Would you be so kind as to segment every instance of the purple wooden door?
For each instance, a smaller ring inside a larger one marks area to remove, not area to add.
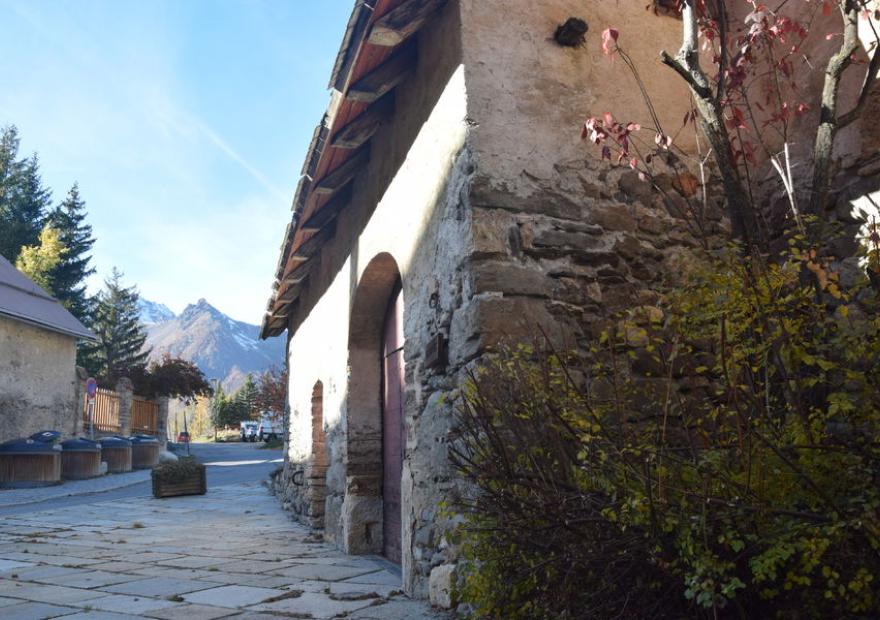
[[[385,320],[383,339],[383,501],[384,555],[393,562],[401,563],[401,486],[404,438],[404,417],[403,412],[404,402],[403,317],[403,305],[402,292],[397,292],[391,300]]]

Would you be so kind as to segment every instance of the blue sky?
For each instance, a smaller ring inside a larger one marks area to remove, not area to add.
[[[284,227],[290,218],[290,203],[310,136],[328,101],[327,83],[353,0],[21,0],[0,0],[0,125],[16,124],[21,132],[23,153],[39,153],[44,180],[59,202],[75,180],[79,182],[95,232],[94,263],[99,272],[89,286],[96,290],[113,265],[124,271],[126,282],[136,284],[144,297],[178,310],[202,297],[235,318],[258,324],[266,305]]]

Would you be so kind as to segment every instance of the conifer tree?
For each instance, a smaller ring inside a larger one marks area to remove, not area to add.
[[[105,287],[96,297],[91,326],[98,338],[98,342],[87,344],[83,349],[82,361],[88,372],[101,380],[106,385],[112,386],[120,377],[143,372],[150,352],[144,345],[147,336],[144,326],[140,323],[138,305],[139,296],[135,286],[125,287],[122,283],[122,274],[115,267],[110,277],[105,280]]]
[[[238,407],[237,413],[240,417],[239,421],[243,421],[254,418],[258,404],[258,388],[251,374],[248,374],[244,383],[236,393],[234,399]]]
[[[61,241],[67,250],[62,259],[53,269],[50,275],[52,282],[52,294],[73,314],[82,321],[88,322],[90,305],[86,290],[85,280],[96,271],[90,264],[90,251],[95,241],[92,235],[92,226],[86,223],[85,203],[80,197],[78,185],[74,184],[63,201],[50,213],[49,220],[53,228],[59,231]]]
[[[50,191],[43,186],[39,171],[39,161],[36,155],[24,160],[18,160],[19,139],[17,130],[13,125],[4,129],[0,138],[0,253],[14,264],[23,246],[37,246],[40,234],[44,226],[51,199]]]

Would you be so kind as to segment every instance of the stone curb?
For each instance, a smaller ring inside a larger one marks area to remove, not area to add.
[[[0,491],[0,508],[4,508],[42,502],[55,499],[101,493],[130,486],[150,480],[150,470],[140,470],[122,474],[114,474],[95,479],[76,481],[66,481],[60,485],[39,488],[6,490]]]

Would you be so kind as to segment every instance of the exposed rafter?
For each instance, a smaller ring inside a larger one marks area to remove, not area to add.
[[[348,99],[363,102],[372,103],[387,93],[409,76],[415,68],[417,60],[417,47],[414,40],[404,45],[387,60],[349,87],[345,95]]]
[[[314,259],[303,262],[286,275],[285,275],[281,281],[282,285],[288,285],[297,284],[303,281],[307,278],[318,261]]]
[[[332,237],[335,232],[335,222],[331,221],[321,229],[300,245],[292,256],[299,259],[309,259],[316,255],[322,246]]]
[[[394,109],[394,93],[390,92],[373,104],[353,120],[336,132],[330,144],[334,148],[353,149],[362,146],[379,128],[385,122],[392,116]]]
[[[315,232],[321,230],[330,222],[335,219],[341,210],[351,201],[352,193],[352,188],[350,183],[347,187],[340,191],[304,221],[300,228],[304,232]]]
[[[369,144],[363,147],[337,168],[322,178],[317,184],[313,184],[313,191],[318,194],[331,194],[335,193],[341,189],[350,181],[366,166],[370,158]]]
[[[408,0],[383,16],[374,23],[368,37],[367,42],[374,45],[393,47],[398,45],[417,32],[434,12],[446,4],[446,0]]]

